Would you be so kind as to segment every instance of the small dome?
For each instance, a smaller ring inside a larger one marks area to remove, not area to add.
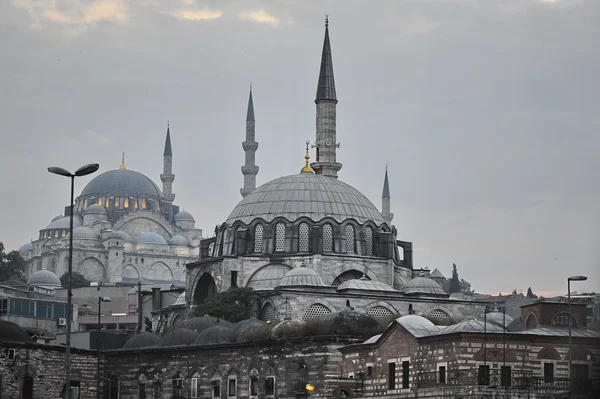
[[[427,336],[437,334],[441,329],[441,327],[436,326],[429,320],[421,316],[415,315],[406,315],[396,319],[396,322],[402,326],[414,336],[417,337]]]
[[[503,324],[506,328],[513,320],[513,318],[512,317],[501,312],[496,308],[493,311],[486,314],[486,319],[488,323],[492,323],[497,325],[499,326],[503,326]]]
[[[220,319],[207,315],[201,316],[186,320],[183,324],[184,327],[199,333],[210,327],[217,325],[223,325],[231,327],[231,323],[225,320]]]
[[[394,288],[399,291],[404,292],[405,288],[409,281],[409,279],[402,275],[399,271],[395,271],[394,274]]]
[[[379,328],[379,324],[377,320],[369,315],[347,308],[340,311],[323,315],[315,319],[318,322],[328,325],[329,333],[339,335],[363,335]]]
[[[63,218],[64,216],[61,214],[60,214],[56,216],[52,219],[51,223],[52,222],[54,222],[58,220]]]
[[[87,214],[94,215],[92,214],[99,215],[106,215],[107,213],[105,209],[105,208],[100,205],[96,204],[93,204],[82,211],[82,213]]]
[[[234,341],[234,337],[233,330],[230,326],[219,324],[221,325],[215,325],[207,328],[198,335],[194,343],[194,344],[199,345],[208,345],[224,343],[229,343]]]
[[[184,237],[180,235],[175,235],[169,240],[169,244],[172,246],[187,246],[189,245],[188,240]]]
[[[76,240],[101,240],[100,236],[90,229],[91,228],[85,227],[78,227],[73,229],[73,239]],[[67,234],[65,238],[67,239],[69,238],[69,234]]]
[[[489,323],[488,322],[486,327],[483,322],[475,319],[471,319],[455,324],[445,327],[438,334],[448,334],[460,332],[482,332],[486,331],[489,333],[499,332],[503,332],[504,330],[502,327]]]
[[[28,334],[16,324],[5,320],[0,319],[0,342],[32,342],[32,341]]]
[[[373,291],[387,291],[398,292],[394,288],[384,283],[367,279],[364,276],[359,279],[351,279],[346,281],[342,283],[337,287],[337,291],[342,291],[352,289],[358,290]]]
[[[118,239],[129,242],[133,241],[131,236],[126,232],[122,231],[114,231],[110,233],[109,238],[114,239]]]
[[[235,324],[233,331],[235,339],[239,342],[243,342],[248,341],[252,334],[254,332],[263,328],[267,323],[261,320],[254,318],[243,320]]]
[[[167,243],[163,237],[157,233],[153,232],[143,232],[138,236],[136,241],[140,244],[161,245],[167,245]]]
[[[444,296],[448,296],[448,295],[437,282],[421,275],[409,281],[405,286],[405,295],[423,295]]]
[[[185,297],[185,291],[183,291],[179,296],[174,304],[175,305],[184,305],[186,304]]]
[[[270,337],[273,339],[292,338],[300,335],[302,327],[306,324],[304,321],[296,320],[284,320],[274,326],[271,330]]]
[[[145,348],[154,346],[158,346],[160,344],[161,340],[159,336],[153,333],[148,331],[144,331],[144,332],[137,334],[133,336],[127,341],[123,347],[125,349],[141,348]]]
[[[271,290],[280,285],[281,280],[291,269],[291,267],[283,264],[272,264],[263,267],[255,272],[250,278],[247,284],[247,286],[256,290]]]
[[[27,285],[42,287],[55,288],[60,288],[62,285],[58,276],[50,270],[43,269],[35,272],[30,275],[27,281]]]
[[[28,256],[29,252],[33,247],[33,244],[31,243],[27,243],[19,248],[19,252],[22,257]]]
[[[191,214],[189,212],[185,211],[181,211],[174,216],[174,221],[180,221],[195,222],[195,220]]]
[[[160,346],[167,346],[188,345],[193,344],[198,336],[196,332],[184,327],[180,327],[173,330],[167,333],[161,341]]]
[[[313,269],[307,267],[303,264],[302,266],[294,268],[286,273],[284,277],[280,281],[279,286],[327,286],[324,281],[320,274]]]
[[[71,217],[67,216],[66,217],[62,217],[58,219],[54,218],[52,222],[47,226],[46,226],[44,230],[53,229],[69,229],[70,227],[70,218]],[[78,215],[74,215],[73,220],[73,226],[74,228],[78,227],[82,225],[81,219]]]

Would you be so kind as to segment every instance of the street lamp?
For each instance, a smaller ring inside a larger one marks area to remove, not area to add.
[[[99,164],[89,164],[78,168],[74,174],[62,168],[58,167],[49,167],[48,170],[51,173],[70,178],[71,182],[70,207],[69,247],[68,274],[67,317],[65,355],[65,366],[66,382],[65,393],[67,399],[71,398],[70,364],[71,334],[72,310],[72,264],[73,242],[73,219],[74,209],[73,205],[74,199],[74,181],[75,177],[80,177],[91,174],[98,170]]]
[[[99,297],[98,300],[98,330],[101,330],[101,303],[104,302],[111,302],[111,299],[108,297]]]
[[[568,343],[569,353],[568,366],[569,388],[569,393],[573,392],[572,391],[572,330],[572,317],[571,310],[570,281],[583,281],[587,280],[587,276],[583,276],[572,276],[567,279],[568,285],[568,312],[569,316],[568,329]]]

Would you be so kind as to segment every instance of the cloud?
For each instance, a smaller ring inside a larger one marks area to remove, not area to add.
[[[280,21],[274,16],[269,14],[263,10],[255,10],[253,11],[248,11],[238,14],[239,18],[246,20],[251,20],[256,22],[261,23],[269,24],[275,26],[279,25]]]
[[[220,11],[203,10],[193,9],[181,9],[176,11],[170,14],[180,19],[191,20],[197,21],[200,20],[212,20],[220,18],[224,14]]]
[[[541,3],[549,6],[558,7],[564,7],[562,8],[571,7],[582,3],[586,1],[584,0],[538,0],[538,3]]]
[[[405,24],[404,25],[404,32],[410,35],[415,35],[426,34],[436,30],[439,25],[439,23],[435,21],[424,18],[418,18]]]

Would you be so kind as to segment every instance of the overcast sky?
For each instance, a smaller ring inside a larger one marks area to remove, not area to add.
[[[298,173],[303,164],[304,142],[315,137],[315,96],[326,13],[330,15],[330,33],[337,92],[338,159],[344,165],[338,176],[368,196],[379,209],[385,163],[389,165],[392,208],[399,239],[414,242],[416,267],[439,268],[448,278],[454,261],[461,277],[468,279],[478,291],[494,293],[531,288],[536,292],[566,293],[566,277],[584,273],[590,279],[572,288],[600,291],[600,51],[600,2],[593,0],[457,0],[298,1],[91,0],[0,0],[0,101],[2,192],[0,199],[0,240],[13,250],[34,238],[69,202],[69,181],[46,171],[53,164],[73,170],[86,163],[99,162],[102,171],[118,168],[124,151],[128,168],[144,173],[161,186],[162,156],[167,120],[171,123],[176,202],[195,216],[197,226],[210,236],[241,198],[243,153],[248,86],[252,81],[256,118],[258,185],[284,175]],[[92,178],[76,180],[77,193]]]

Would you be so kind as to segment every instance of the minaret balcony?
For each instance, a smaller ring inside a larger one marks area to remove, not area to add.
[[[247,175],[255,175],[258,173],[259,169],[259,167],[255,165],[245,165],[241,167],[242,174]]]
[[[258,149],[259,143],[254,141],[244,141],[242,144],[243,150],[246,151],[250,150],[251,151],[255,151]]]
[[[171,183],[174,181],[175,177],[175,175],[173,174],[161,174],[160,177],[161,181],[165,183]]]

